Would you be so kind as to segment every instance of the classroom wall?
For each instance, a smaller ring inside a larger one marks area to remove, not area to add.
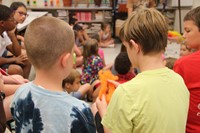
[[[193,7],[191,8],[194,8],[198,6],[200,6],[200,0],[193,0]]]
[[[183,7],[181,10],[181,24],[182,26],[181,25],[182,28],[181,30],[183,34],[184,31],[183,24],[183,19],[186,14],[193,8],[198,7],[196,6],[200,6],[200,0],[193,0],[193,6],[191,7]],[[180,32],[179,16],[179,12],[177,9],[175,12],[175,19],[174,26],[174,30]],[[184,0],[186,1],[188,0]]]

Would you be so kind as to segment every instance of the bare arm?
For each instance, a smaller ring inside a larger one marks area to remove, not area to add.
[[[29,82],[27,81],[29,80],[24,78],[20,75],[9,75],[7,76],[3,75],[4,84],[21,84]]]
[[[23,42],[24,42],[24,37],[20,35],[17,35],[17,39]]]
[[[102,95],[102,99],[100,100],[99,96],[96,101],[96,105],[99,113],[102,119],[105,114],[107,109],[107,103],[105,97],[105,95]],[[103,125],[104,131],[106,133],[111,133],[111,131],[107,128],[104,126]]]
[[[15,63],[16,62],[16,58],[15,57],[9,58],[0,57],[0,65],[11,63]]]
[[[76,46],[78,45],[74,45],[74,52],[75,52],[77,56],[82,56],[81,50]]]
[[[11,96],[6,96],[6,98],[2,101],[0,101],[0,116],[1,120],[0,121],[2,123],[0,123],[2,127],[4,127],[5,121],[10,120],[12,118],[10,110],[10,106],[9,108],[11,101],[11,100],[13,96],[13,95]],[[6,91],[4,90],[6,90],[5,86],[3,82],[3,79],[0,79],[0,91],[3,91],[6,95]],[[1,73],[0,76],[2,76]]]
[[[12,45],[10,45],[6,47],[8,51],[10,51],[13,55],[17,56],[21,55],[21,47],[18,42],[17,38],[14,32],[15,30],[15,29],[6,33],[8,34],[8,35],[12,42]]]
[[[103,42],[102,41],[103,31],[101,30],[98,32],[99,36],[99,43]]]
[[[20,64],[24,65],[23,61],[27,60],[27,57],[23,55],[19,55],[21,56],[8,58],[0,57],[0,65],[12,63]]]

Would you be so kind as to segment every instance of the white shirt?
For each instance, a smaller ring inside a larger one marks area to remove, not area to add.
[[[7,46],[12,44],[12,43],[6,32],[3,32],[1,36],[0,37],[0,56],[2,56]],[[3,36],[3,37],[2,38],[2,36]]]

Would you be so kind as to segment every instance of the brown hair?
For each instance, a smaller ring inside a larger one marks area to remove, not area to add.
[[[104,30],[105,30],[107,26],[110,26],[110,23],[109,22],[105,22],[101,24],[101,29]]]
[[[30,24],[27,29],[25,33],[25,45],[28,57],[30,61],[34,66],[35,68],[40,69],[46,69],[51,67],[63,53],[71,53],[74,45],[74,34],[72,30],[68,24],[62,20],[58,19],[54,17],[45,16],[34,20]]]
[[[164,17],[160,12],[155,9],[151,8],[141,8],[143,9],[139,9],[133,12],[131,17],[129,18],[125,24],[124,29],[124,39],[126,42],[130,42],[130,40],[134,40],[137,44],[141,46],[142,50],[144,55],[155,52],[155,53],[159,52],[164,51],[167,44],[167,35],[168,31],[167,24]],[[130,47],[132,46],[131,44]]]
[[[165,59],[166,61],[166,67],[168,67],[168,68],[173,70],[174,64],[177,59],[172,57],[169,57]]]
[[[78,70],[74,69],[72,69],[70,73],[67,77],[67,78],[64,79],[62,83],[62,87],[64,87],[66,83],[68,83],[73,84],[76,78],[80,78],[81,75]]]
[[[124,29],[125,21],[120,28],[119,35],[120,40],[121,38],[122,43],[123,43],[125,34],[124,33]],[[125,46],[123,45],[125,44],[122,44],[121,47],[120,52],[127,52],[127,50]]]
[[[83,50],[84,64],[88,62],[85,62],[88,60],[86,59],[92,55],[96,55],[99,56],[98,53],[98,43],[96,39],[88,39],[87,41],[86,39],[84,46],[83,45]]]
[[[195,24],[199,29],[200,31],[200,6],[197,7],[191,10],[185,15],[184,20],[185,21],[189,21],[190,20],[194,22]]]

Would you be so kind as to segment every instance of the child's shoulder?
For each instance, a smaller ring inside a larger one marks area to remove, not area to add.
[[[99,55],[92,55],[90,58],[92,62],[97,62],[102,61],[102,60]]]

